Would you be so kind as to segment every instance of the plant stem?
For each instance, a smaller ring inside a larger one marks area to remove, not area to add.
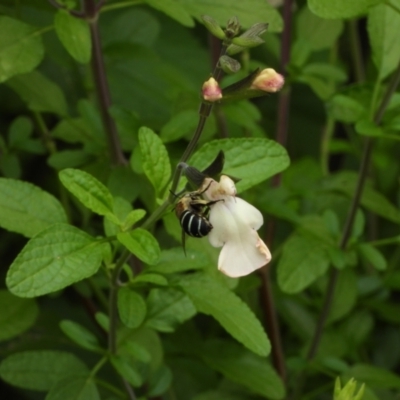
[[[361,51],[361,47],[360,40],[358,32],[358,20],[353,19],[349,21],[349,33],[350,41],[351,53],[353,60],[355,79],[355,81],[360,83],[365,81],[365,72],[363,59]]]
[[[110,156],[111,161],[113,165],[126,165],[127,163],[122,151],[116,125],[109,112],[111,105],[111,97],[105,69],[104,60],[101,45],[100,35],[98,23],[98,10],[97,5],[94,0],[84,0],[83,3],[85,15],[89,23],[92,46],[91,67],[95,83],[95,87],[97,94],[101,116],[107,139]]]
[[[381,246],[396,244],[400,243],[400,235],[397,236],[383,239],[381,239],[368,242],[369,245],[376,246],[376,247]]]
[[[271,341],[272,351],[272,360],[275,369],[284,382],[286,379],[286,371],[284,355],[281,341],[279,325],[271,288],[270,268],[264,267],[260,274],[262,283],[259,295],[266,325],[267,332]],[[287,142],[290,101],[290,88],[288,87],[279,93],[277,122],[276,139],[279,144],[285,146]],[[282,73],[286,75],[286,69],[290,60],[292,13],[293,0],[285,0],[283,9],[284,29],[282,36],[282,40],[280,60]],[[271,245],[275,230],[275,220],[271,219],[267,227],[267,244]],[[273,178],[272,183],[274,187],[279,187],[281,182],[281,173]]]

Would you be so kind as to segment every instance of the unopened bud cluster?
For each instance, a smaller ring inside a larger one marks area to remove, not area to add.
[[[202,97],[207,102],[214,102],[223,100],[228,97],[238,99],[257,97],[265,93],[274,93],[280,90],[284,84],[284,77],[271,68],[267,68],[260,71],[256,70],[247,77],[236,83],[227,87],[222,91],[217,80],[213,77],[209,78],[202,86]],[[217,22],[211,16],[202,16],[202,19],[207,29],[215,36],[223,41],[223,45],[226,49],[226,53],[220,57],[218,66],[226,73],[231,74],[238,72],[241,67],[240,63],[230,56],[244,50],[258,45],[264,43],[264,40],[259,36],[267,30],[268,24],[260,23],[255,24],[238,37],[240,26],[238,19],[234,17],[229,20],[225,30],[221,28]]]

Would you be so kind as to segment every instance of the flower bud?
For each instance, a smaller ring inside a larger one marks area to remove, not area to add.
[[[206,28],[216,37],[222,40],[225,39],[225,34],[223,30],[215,20],[211,17],[207,15],[202,15],[201,18]]]
[[[222,91],[219,86],[218,82],[212,77],[202,85],[202,94],[203,98],[207,101],[214,102],[221,99],[222,97]]]
[[[264,91],[274,93],[280,90],[284,83],[284,77],[271,68],[266,68],[259,73],[255,78],[251,84],[250,89]]]

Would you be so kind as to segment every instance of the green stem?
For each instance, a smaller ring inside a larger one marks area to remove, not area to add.
[[[107,361],[107,357],[102,357],[98,362],[92,369],[89,376],[91,378],[93,378],[101,368]]]
[[[323,132],[321,143],[321,167],[324,175],[327,176],[329,173],[329,154],[330,156],[329,147],[333,136],[335,125],[335,121],[333,117],[328,117],[326,125]]]

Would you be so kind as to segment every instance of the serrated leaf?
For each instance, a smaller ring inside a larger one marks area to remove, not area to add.
[[[196,309],[189,297],[180,291],[172,288],[168,289],[152,289],[147,300],[148,313],[146,321],[146,326],[162,332],[173,332],[178,325],[193,317],[196,313]]]
[[[242,180],[236,186],[239,192],[243,191],[257,184],[282,171],[289,166],[289,158],[285,149],[280,145],[274,141],[266,139],[244,139],[240,138],[238,139],[232,139],[214,140],[206,144],[198,151],[194,155],[190,160],[190,164],[201,170],[205,169],[215,158],[216,154],[223,149],[225,156],[225,163],[223,173]]]
[[[189,27],[194,27],[194,22],[190,15],[180,3],[172,0],[145,0],[150,6],[164,13],[178,22],[184,26]]]
[[[385,258],[381,252],[377,249],[371,245],[367,243],[363,243],[358,246],[358,251],[359,251],[361,255],[368,264],[370,264],[378,270],[381,271],[386,270],[387,266],[387,262]]]
[[[118,219],[113,212],[113,197],[107,188],[99,181],[91,175],[81,170],[70,168],[63,170],[59,173],[59,177],[64,186],[73,194],[77,197],[84,206],[98,214],[106,217],[116,224],[120,223]]]
[[[89,63],[91,56],[91,41],[89,25],[87,21],[73,16],[67,11],[60,8],[55,15],[54,24],[55,30],[58,37],[61,42],[70,55],[77,61],[84,64]]]
[[[224,25],[233,15],[237,17],[242,27],[246,28],[250,28],[252,25],[261,21],[267,21],[269,24],[269,32],[280,32],[283,27],[283,22],[278,11],[271,6],[266,2],[254,0],[246,0],[246,2],[233,2],[229,0],[220,0],[217,2],[214,0],[198,0],[194,1],[178,0],[178,3],[182,4],[187,11],[197,19],[200,20],[203,14],[211,15],[216,20]]]
[[[68,320],[64,320],[60,322],[60,328],[64,333],[70,339],[81,347],[91,351],[102,351],[102,350],[99,344],[96,336],[86,328],[79,324],[73,321]]]
[[[16,353],[4,359],[0,365],[0,375],[2,379],[12,385],[32,390],[47,391],[59,380],[68,375],[79,374],[87,372],[87,366],[73,354],[61,351],[28,351]]]
[[[259,321],[247,305],[236,295],[225,286],[214,280],[210,277],[201,273],[197,273],[181,277],[178,282],[183,289],[192,301],[199,312],[213,316],[224,328],[229,333],[237,340],[253,352],[262,356],[267,356],[270,351],[270,343]]]
[[[378,70],[379,78],[383,79],[395,70],[400,60],[400,49],[398,45],[398,27],[400,23],[400,15],[398,12],[394,12],[393,8],[385,4],[379,4],[369,10],[367,27],[368,29],[369,39],[372,50],[372,58]]]
[[[118,292],[118,309],[121,320],[126,326],[133,329],[137,328],[141,325],[145,318],[147,313],[147,309],[145,300],[140,295],[129,288],[121,288]]]
[[[329,0],[308,0],[308,5],[311,11],[320,17],[329,19],[350,18],[358,16],[367,13],[370,7],[380,3],[380,0],[354,0],[350,1],[346,0],[337,0],[333,1]]]
[[[53,292],[93,275],[99,268],[102,258],[102,249],[101,244],[95,242],[91,236],[72,226],[64,224],[55,224],[42,231],[31,239],[25,246],[11,265],[6,278],[7,286],[13,294],[22,297],[34,297]]]
[[[323,242],[314,237],[302,236],[295,233],[284,245],[282,256],[278,265],[278,283],[280,288],[287,293],[296,293],[307,287],[327,271],[329,264],[329,257],[326,251],[323,247]]]
[[[10,231],[19,233],[27,237],[31,237],[53,224],[67,222],[67,218],[64,210],[58,200],[50,194],[44,191],[30,183],[7,178],[0,178],[0,226]]]
[[[202,357],[205,362],[212,368],[223,374],[227,378],[248,388],[250,391],[268,399],[282,399],[285,394],[284,386],[281,380],[273,368],[268,364],[267,360],[249,352],[235,344],[227,341],[217,340],[213,340],[206,345]]]
[[[43,112],[48,112],[63,116],[68,115],[67,104],[64,95],[59,86],[38,71],[36,70],[23,75],[19,75],[9,80],[7,83],[27,104],[28,108],[34,111]]]
[[[138,387],[142,385],[142,378],[137,370],[131,365],[127,359],[121,356],[112,356],[110,359],[111,363],[118,373],[130,383],[133,387]]]
[[[6,290],[0,290],[0,308],[2,311],[0,315],[0,341],[7,340],[22,333],[28,329],[34,324],[39,313],[39,310],[35,300],[29,299],[23,299],[13,295]]]
[[[0,82],[3,82],[15,75],[26,73],[37,67],[42,60],[44,55],[44,49],[41,38],[37,32],[38,29],[32,26],[4,15],[0,17]]]
[[[142,164],[145,174],[152,184],[158,196],[161,196],[171,176],[171,168],[168,153],[159,136],[154,133],[150,128],[142,127],[139,131],[139,141],[142,158]]]
[[[182,247],[178,247],[162,251],[160,257],[159,262],[155,265],[149,267],[149,271],[153,272],[157,272],[165,274],[170,274],[174,273],[188,270],[203,269],[209,262],[207,255],[202,252],[189,249],[186,250],[186,256],[183,251]]]
[[[46,400],[100,400],[100,396],[97,389],[92,376],[89,374],[83,374],[79,376],[69,376],[62,379],[52,386],[45,399]]]
[[[156,264],[159,258],[160,254],[160,250],[159,245],[157,241],[151,233],[143,229],[139,228],[131,232],[127,232],[119,233],[117,236],[118,241],[124,245],[124,246],[141,260],[146,263],[151,265]]]

